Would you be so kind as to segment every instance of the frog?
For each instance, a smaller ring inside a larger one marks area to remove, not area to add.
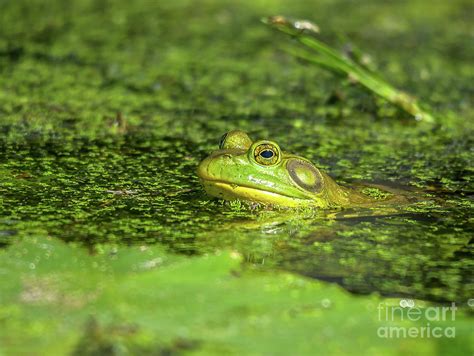
[[[197,168],[197,174],[207,194],[211,196],[230,201],[237,200],[267,206],[275,206],[287,208],[310,207],[322,209],[358,207],[371,207],[394,200],[394,193],[373,186],[362,189],[351,188],[338,183],[308,159],[282,150],[276,142],[265,139],[253,141],[246,132],[241,130],[232,130],[222,136],[218,148],[200,162]]]

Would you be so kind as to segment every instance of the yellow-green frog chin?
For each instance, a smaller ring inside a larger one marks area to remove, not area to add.
[[[347,192],[336,184],[331,178],[319,170],[309,161],[301,157],[282,152],[275,142],[264,140],[252,142],[246,133],[241,131],[231,131],[222,138],[219,149],[215,151],[201,162],[198,167],[197,173],[207,193],[212,196],[227,200],[244,200],[258,203],[291,207],[313,206],[323,208],[343,204],[348,198]]]

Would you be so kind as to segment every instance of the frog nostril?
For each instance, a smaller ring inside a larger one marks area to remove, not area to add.
[[[232,158],[232,155],[230,154],[223,154],[224,159],[225,158],[229,158],[228,159]]]

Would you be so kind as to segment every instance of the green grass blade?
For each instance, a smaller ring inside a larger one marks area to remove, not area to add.
[[[315,37],[319,31],[318,27],[310,22],[305,20],[292,21],[282,16],[275,16],[262,19],[262,22],[294,38],[308,50],[295,49],[285,48],[285,51],[299,58],[329,70],[334,73],[340,75],[346,75],[353,81],[358,83],[370,91],[402,109],[417,119],[427,122],[434,122],[435,120],[432,114],[428,111],[422,108],[415,98],[408,94],[395,88],[377,74],[338,52]]]

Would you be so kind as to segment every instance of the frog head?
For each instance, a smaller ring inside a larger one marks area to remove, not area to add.
[[[289,207],[312,206],[323,208],[339,205],[344,205],[348,200],[348,194],[346,190],[335,183],[328,175],[321,171],[308,159],[282,151],[276,142],[269,140],[262,140],[252,141],[245,131],[235,130],[227,133],[222,137],[218,150],[213,152],[198,165],[197,173],[207,193],[212,196],[227,200],[243,200],[268,205],[275,205]]]

